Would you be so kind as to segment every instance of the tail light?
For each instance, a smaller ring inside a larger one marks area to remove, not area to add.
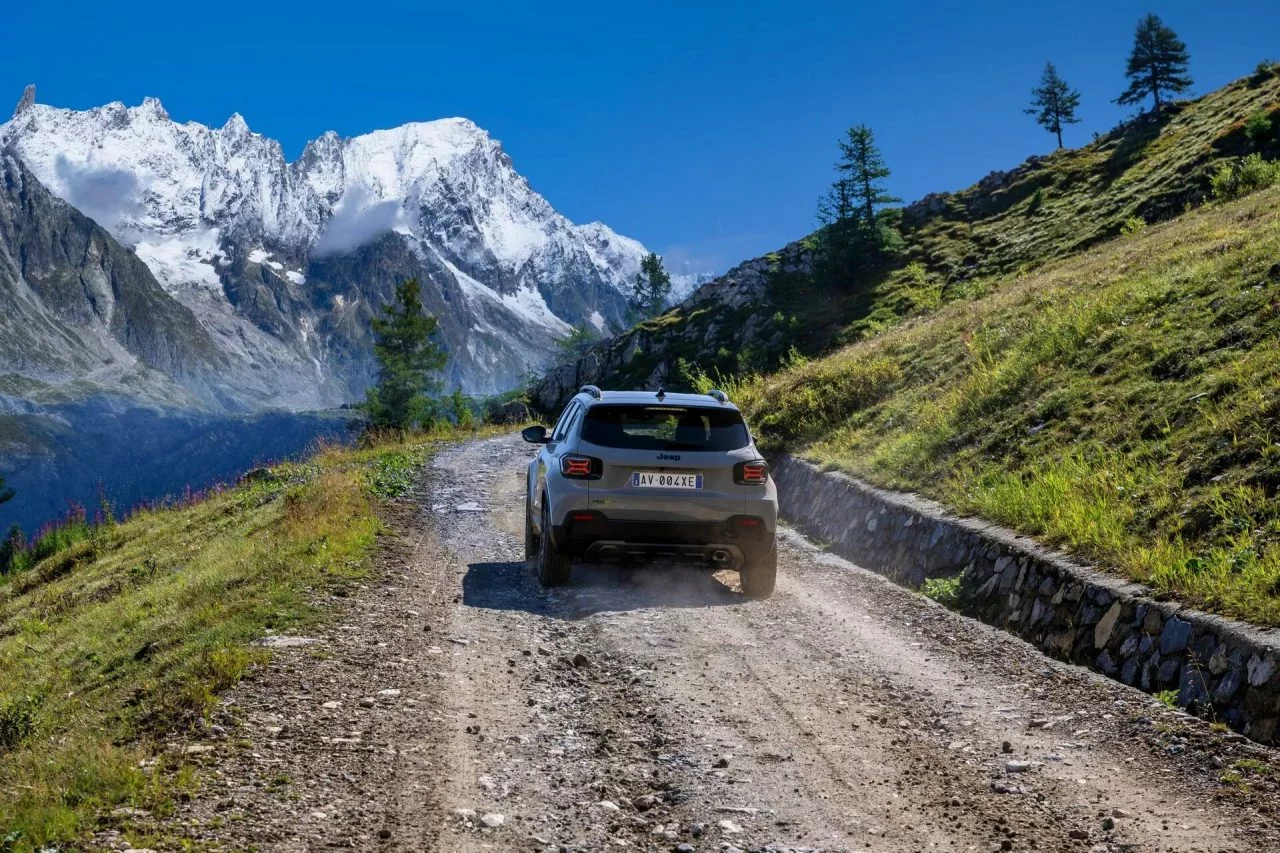
[[[737,464],[734,469],[734,479],[737,484],[744,485],[764,485],[768,479],[769,466],[764,460],[742,462]]]
[[[584,479],[588,480],[599,479],[602,474],[602,461],[593,457],[574,455],[566,455],[561,458],[561,473],[566,477],[574,479]]]

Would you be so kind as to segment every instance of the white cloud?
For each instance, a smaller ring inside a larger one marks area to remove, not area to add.
[[[396,200],[375,201],[372,193],[362,186],[357,185],[348,189],[334,210],[333,215],[325,225],[314,246],[314,253],[318,256],[347,253],[370,242],[403,224],[404,214],[402,203]]]
[[[61,196],[74,207],[106,229],[113,230],[121,220],[142,213],[139,181],[133,173],[123,169],[76,164],[60,154],[55,161],[55,172],[61,184]]]

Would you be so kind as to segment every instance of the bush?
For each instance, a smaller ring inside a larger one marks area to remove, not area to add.
[[[1233,164],[1223,164],[1211,178],[1211,188],[1214,199],[1225,200],[1235,199],[1256,191],[1280,184],[1280,161],[1267,161],[1259,153],[1254,153]]]
[[[952,610],[958,610],[962,604],[960,588],[963,575],[959,574],[948,578],[929,578],[924,580],[920,591],[927,597]]]
[[[14,749],[34,733],[36,725],[35,713],[38,704],[34,697],[24,695],[9,700],[0,705],[0,752]]]
[[[1269,114],[1264,110],[1258,110],[1249,117],[1245,124],[1244,129],[1246,135],[1254,145],[1258,145],[1266,141],[1271,135],[1273,127]]]
[[[1134,216],[1127,219],[1122,225],[1120,231],[1121,235],[1128,236],[1141,233],[1147,226],[1147,222],[1142,217]]]
[[[1276,73],[1278,67],[1280,69],[1280,63],[1270,59],[1264,59],[1258,63],[1255,69],[1254,76],[1255,82],[1261,82],[1267,79]]]
[[[903,294],[907,302],[909,311],[926,312],[934,311],[941,306],[943,293],[942,283],[931,281],[925,266],[917,261],[912,261],[904,270]]]

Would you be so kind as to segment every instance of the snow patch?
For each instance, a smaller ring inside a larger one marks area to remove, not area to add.
[[[599,332],[603,333],[605,326],[605,321],[603,316],[597,311],[593,311],[588,320],[591,325]]]
[[[208,229],[175,236],[148,235],[134,245],[135,254],[145,263],[162,286],[171,293],[189,287],[194,287],[221,291],[222,285],[214,264],[221,259],[218,229]]]
[[[499,294],[462,271],[448,261],[441,258],[442,262],[458,280],[466,294],[478,296],[489,301],[498,303],[511,312],[528,321],[548,329],[557,337],[562,337],[572,332],[572,326],[552,313],[540,293],[532,287],[522,288],[514,294]]]
[[[305,284],[306,280],[305,276],[299,271],[289,270],[285,272],[285,277],[292,283],[296,285],[301,285]]]
[[[259,248],[251,251],[248,256],[248,261],[257,264],[262,264],[270,255],[264,250]]]

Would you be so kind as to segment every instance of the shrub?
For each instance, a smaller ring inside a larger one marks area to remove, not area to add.
[[[958,610],[961,604],[960,586],[962,578],[962,573],[948,578],[929,578],[924,581],[921,587],[921,592],[927,597],[952,610]]]
[[[1269,138],[1273,128],[1271,118],[1265,110],[1258,110],[1247,119],[1244,128],[1246,136],[1256,145],[1260,144]]]
[[[1128,217],[1121,227],[1120,232],[1124,237],[1141,233],[1147,226],[1146,220],[1138,216]]]
[[[903,293],[908,303],[908,310],[928,312],[938,309],[942,302],[942,284],[931,280],[924,265],[917,261],[913,261],[905,267]]]
[[[1254,81],[1261,82],[1267,79],[1274,74],[1280,66],[1275,60],[1268,59],[1264,59],[1257,64],[1254,74]]]
[[[14,749],[34,733],[36,724],[35,713],[38,703],[32,696],[18,696],[0,705],[0,752]]]
[[[1223,164],[1211,178],[1211,188],[1214,199],[1231,200],[1280,183],[1280,161],[1267,161],[1259,153],[1254,153],[1233,164]]]

